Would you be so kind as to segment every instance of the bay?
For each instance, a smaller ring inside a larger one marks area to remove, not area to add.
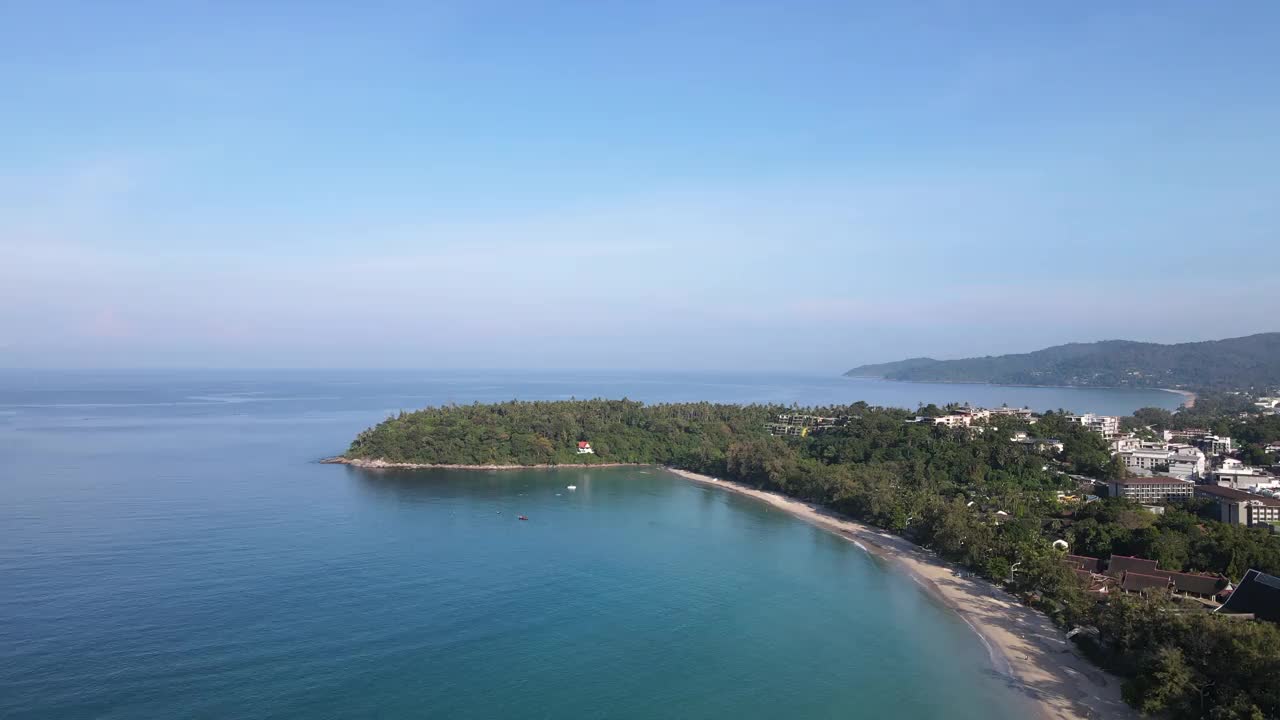
[[[17,718],[328,717],[813,717],[1009,718],[1026,716],[1025,699],[993,672],[984,647],[963,623],[915,585],[849,543],[745,498],[687,483],[657,470],[632,468],[495,473],[369,473],[314,462],[342,450],[356,432],[396,410],[437,403],[594,396],[749,402],[999,402],[1114,412],[1177,397],[1168,393],[921,385],[836,378],[738,374],[281,371],[85,372],[0,371],[0,716]]]

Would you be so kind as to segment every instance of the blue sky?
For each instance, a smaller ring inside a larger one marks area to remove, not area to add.
[[[1280,330],[1280,91],[1280,3],[1146,3],[490,3],[10,2],[0,11],[0,366],[784,368],[823,372],[908,356],[956,357],[1115,337],[1171,342]]]

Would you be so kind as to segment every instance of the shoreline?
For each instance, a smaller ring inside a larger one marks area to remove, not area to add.
[[[936,556],[905,539],[848,518],[827,509],[775,493],[689,471],[663,467],[667,472],[691,481],[755,499],[851,541],[870,554],[901,569],[974,630],[989,651],[994,670],[1037,707],[1045,720],[1130,719],[1139,717],[1120,697],[1120,681],[1075,652],[1061,630],[1040,612],[1016,601],[997,587]]]
[[[564,468],[577,469],[620,467],[636,467],[650,464],[640,463],[617,463],[619,462],[580,464],[536,464],[530,465],[508,464],[445,464],[394,462],[381,459],[347,458],[340,456],[319,459],[319,464],[346,465],[363,469],[376,470],[401,469],[412,470],[434,469],[447,470],[515,470],[534,469],[551,470]]]
[[[1197,399],[1197,394],[1191,391],[1168,388],[1160,388],[1161,390],[1180,395],[1184,398],[1180,406],[1182,408],[1192,408],[1195,406]]]

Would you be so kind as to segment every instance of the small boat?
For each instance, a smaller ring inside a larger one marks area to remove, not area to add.
[[[524,515],[519,515],[518,518],[519,520],[526,521],[528,520],[528,517]]]
[[[567,488],[569,490],[576,490],[578,486],[574,485],[568,485]]]

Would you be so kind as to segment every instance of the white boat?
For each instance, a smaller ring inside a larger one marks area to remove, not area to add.
[[[578,486],[574,485],[568,485],[567,488],[569,490],[576,490]]]

